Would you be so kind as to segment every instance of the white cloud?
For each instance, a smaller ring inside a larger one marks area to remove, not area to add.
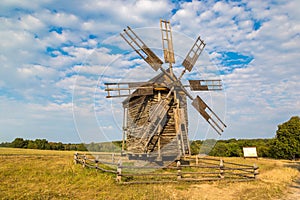
[[[72,114],[72,105],[69,103],[57,104],[49,102],[49,103],[44,102],[44,104],[25,103],[10,98],[0,97],[0,104],[2,109],[0,121],[0,141],[12,141],[16,137],[22,137],[28,139],[45,138],[52,141],[78,142],[79,138],[76,134],[69,134],[75,131],[74,124]]]
[[[278,4],[273,4],[269,2],[258,3],[254,1],[244,3],[246,7],[242,6],[238,7],[235,2],[222,2],[202,4],[193,1],[185,3],[180,7],[183,8],[173,16],[176,26],[180,30],[188,33],[199,30],[200,34],[207,44],[206,49],[211,52],[216,62],[220,56],[218,52],[227,51],[239,52],[247,55],[251,55],[254,59],[246,69],[237,69],[231,74],[222,76],[225,82],[228,101],[228,118],[229,127],[226,137],[273,137],[277,124],[286,120],[293,115],[300,114],[299,107],[295,107],[295,103],[299,105],[299,93],[300,85],[296,83],[300,73],[297,63],[299,62],[299,44],[297,48],[296,46],[299,42],[299,17],[295,14],[294,9],[299,3],[295,1],[291,1],[287,3],[282,2]],[[254,30],[254,26],[255,20],[260,20],[258,30]],[[199,23],[188,23],[199,19]]]
[[[14,1],[10,0],[1,2],[0,33],[0,61],[3,65],[0,69],[1,102],[10,114],[1,116],[2,130],[5,135],[0,138],[4,141],[12,139],[22,127],[24,137],[38,137],[38,135],[29,135],[33,132],[45,131],[45,137],[59,139],[59,135],[52,137],[50,132],[66,131],[65,142],[71,136],[78,137],[74,129],[65,127],[64,123],[70,125],[70,113],[73,91],[75,86],[75,101],[81,122],[81,130],[92,138],[95,132],[99,132],[97,123],[105,123],[113,135],[114,119],[111,123],[111,115],[104,119],[100,116],[112,109],[109,100],[105,99],[105,93],[99,85],[104,82],[115,82],[121,80],[142,80],[150,78],[156,73],[139,58],[117,34],[128,25],[133,28],[150,27],[135,30],[157,55],[162,56],[159,26],[159,18],[169,18],[172,24],[174,39],[174,47],[177,61],[180,62],[184,57],[198,34],[205,40],[207,52],[220,69],[230,71],[230,66],[222,66],[222,53],[227,52],[236,52],[254,59],[243,68],[233,70],[229,73],[222,75],[226,88],[228,113],[226,117],[229,126],[224,137],[272,137],[277,124],[287,120],[291,116],[300,113],[299,90],[299,70],[300,16],[298,15],[299,1],[294,0],[286,2],[259,1],[198,1],[174,3],[167,1],[83,1],[75,3],[68,1]],[[203,54],[198,63],[200,76],[210,77],[213,66]],[[185,33],[194,39],[188,39],[180,33]],[[113,111],[116,116],[120,115],[118,108]],[[95,108],[95,92],[96,96],[99,106]],[[197,78],[197,73],[192,73],[190,77]],[[172,16],[171,12],[176,6],[177,10]],[[11,125],[15,123],[17,127],[5,125],[6,123]],[[34,131],[34,126],[41,127]],[[175,67],[176,72],[181,70]],[[21,112],[25,110],[28,115]],[[39,117],[37,121],[31,120]],[[30,126],[25,128],[27,122]],[[94,118],[98,115],[98,121]]]

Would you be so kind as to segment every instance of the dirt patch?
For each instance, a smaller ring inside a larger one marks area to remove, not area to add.
[[[293,182],[288,188],[286,193],[284,194],[282,198],[278,199],[281,200],[293,200],[300,199],[300,176],[298,176],[298,179],[294,181]]]
[[[298,176],[292,181],[292,183],[288,186],[287,191],[281,199],[288,200],[293,200],[300,199],[300,175],[298,172]],[[297,162],[290,162],[285,165],[291,168],[297,169],[300,173],[300,163],[299,161]]]

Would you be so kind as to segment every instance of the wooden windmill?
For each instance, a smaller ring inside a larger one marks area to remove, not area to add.
[[[175,63],[170,22],[165,20],[160,20],[160,27],[162,38],[164,61],[169,64],[167,69],[163,68],[163,62],[141,39],[129,26],[120,35],[136,52],[142,58],[156,71],[161,70],[160,74],[145,82],[134,82],[106,83],[107,98],[118,97],[127,97],[123,102],[124,113],[123,122],[123,145],[122,150],[124,150],[126,141],[126,151],[131,157],[148,158],[150,157],[159,160],[169,158],[178,158],[190,155],[190,149],[188,135],[188,123],[187,98],[191,99],[193,106],[218,134],[221,134],[226,126],[221,120],[203,100],[198,96],[195,98],[184,88],[189,86],[192,91],[203,91],[222,90],[221,80],[189,80],[188,86],[182,84],[181,79],[186,72],[191,71],[205,46],[205,42],[198,37],[181,65],[185,67],[179,77],[176,77],[171,66]]]

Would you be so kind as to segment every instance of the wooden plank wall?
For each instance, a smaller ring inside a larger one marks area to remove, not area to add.
[[[143,133],[142,132],[144,127],[149,125],[150,122],[148,120],[151,110],[158,102],[158,91],[155,91],[154,95],[142,96],[136,97],[132,97],[127,104],[128,108],[128,127],[126,141],[127,151],[133,153],[145,153],[143,149],[145,142],[140,142],[141,137]],[[173,109],[176,108],[176,104],[173,99],[173,94],[169,96],[170,108],[167,113],[167,118],[166,123],[161,132],[160,137],[161,155],[165,156],[177,154],[181,153],[177,151],[178,149],[178,141],[177,134],[175,128],[174,112]],[[188,126],[188,119],[187,112],[186,97],[183,93],[179,93],[178,97],[180,102],[180,107],[184,109],[184,115],[186,130]],[[149,151],[154,152],[158,152],[158,145],[152,146],[149,145]],[[188,147],[188,137],[187,131],[183,138],[185,147]],[[165,99],[169,91],[161,91],[161,98]],[[154,136],[152,139],[152,143],[157,143],[158,139],[158,136]],[[185,148],[185,153],[189,153],[189,148]]]

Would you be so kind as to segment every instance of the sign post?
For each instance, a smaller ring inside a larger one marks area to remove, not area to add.
[[[258,158],[256,147],[243,147],[243,150],[244,158]]]

